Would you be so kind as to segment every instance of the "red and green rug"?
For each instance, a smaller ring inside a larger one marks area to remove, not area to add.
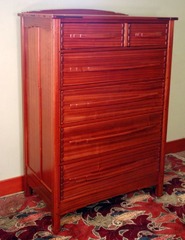
[[[51,218],[50,213],[42,200],[37,196],[33,196],[26,198],[22,193],[0,198],[0,240],[39,240],[43,239],[74,240],[175,240],[185,239],[185,152],[178,153],[166,156],[165,179],[164,188],[164,195],[159,198],[155,198],[154,189],[150,188],[118,196],[84,208],[68,214],[61,218],[61,232],[56,236],[51,233]]]

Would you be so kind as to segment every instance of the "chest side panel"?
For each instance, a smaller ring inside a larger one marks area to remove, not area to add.
[[[26,127],[28,139],[27,146],[28,152],[27,171],[31,184],[35,188],[51,199],[50,195],[52,190],[53,184],[54,149],[54,138],[55,130],[54,126],[55,112],[55,107],[54,103],[55,95],[54,65],[53,56],[53,44],[52,25],[52,21],[48,19],[47,20],[27,18],[25,20],[25,65],[26,73],[25,84],[27,93],[25,101],[26,105],[27,123]]]

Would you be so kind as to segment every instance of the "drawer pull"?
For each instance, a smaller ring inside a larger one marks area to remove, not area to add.
[[[115,38],[118,36],[115,34],[111,34],[112,33],[108,34],[70,34],[70,38],[81,39],[106,39],[111,38]]]
[[[157,38],[162,36],[162,33],[160,32],[151,32],[145,33],[141,32],[137,32],[136,34],[135,32],[135,37],[142,38]]]

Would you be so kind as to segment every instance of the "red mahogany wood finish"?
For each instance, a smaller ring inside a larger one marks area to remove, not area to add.
[[[32,189],[41,195],[50,207],[53,218],[53,230],[56,234],[60,229],[60,215],[73,211],[86,205],[130,191],[156,185],[156,192],[159,197],[162,193],[163,185],[164,157],[164,145],[166,141],[166,133],[170,79],[174,18],[140,17],[134,17],[110,12],[91,10],[46,10],[44,11],[21,13],[22,43],[22,65],[23,87],[24,117],[24,147],[25,169],[25,194],[30,195]]]

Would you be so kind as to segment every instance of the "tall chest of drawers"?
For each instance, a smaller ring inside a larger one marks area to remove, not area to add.
[[[26,195],[31,194],[31,189],[41,195],[51,209],[53,220],[53,230],[56,234],[60,228],[60,215],[64,214],[90,204],[121,194],[146,187],[155,186],[157,196],[161,195],[163,187],[164,156],[166,136],[172,50],[174,18],[140,17],[133,17],[112,12],[91,10],[45,10],[21,13],[22,65],[23,93],[24,127],[25,190]]]

